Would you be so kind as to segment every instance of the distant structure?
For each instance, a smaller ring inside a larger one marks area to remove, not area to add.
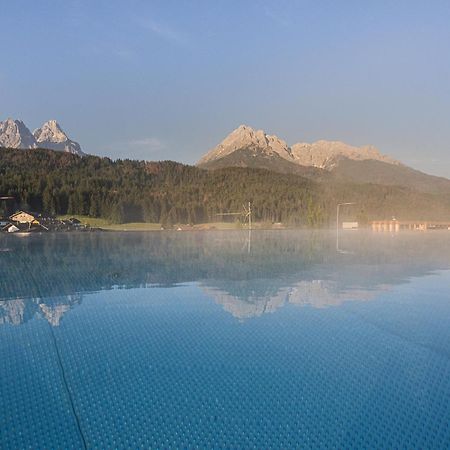
[[[239,216],[243,217],[244,221],[244,223],[248,223],[248,229],[251,230],[252,228],[252,211],[251,202],[248,202],[248,206],[247,208],[244,204],[243,207],[243,211],[239,212],[235,212],[223,213],[215,214],[218,216]]]
[[[78,219],[74,217],[67,219],[59,219],[53,216],[38,214],[20,210],[13,214],[8,218],[0,218],[0,231],[3,232],[14,233],[19,232],[24,233],[33,232],[56,231],[89,231],[96,230],[87,225],[83,224]]]
[[[401,230],[421,231],[432,230],[450,230],[450,222],[416,220],[414,221],[407,221],[392,219],[390,220],[384,220],[372,221],[371,224],[372,230],[378,232],[387,232],[385,231],[393,232],[397,232]]]
[[[360,228],[358,222],[354,221],[355,222],[342,222],[342,228],[345,230],[352,230]]]
[[[9,217],[12,222],[17,222],[21,224],[28,224],[31,228],[31,225],[39,225],[39,221],[37,215],[24,211],[18,211]]]

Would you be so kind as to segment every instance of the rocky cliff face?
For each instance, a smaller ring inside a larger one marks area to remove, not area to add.
[[[358,161],[365,160],[374,160],[397,165],[401,163],[388,156],[382,154],[373,146],[368,146],[356,147],[337,141],[331,141],[321,140],[311,144],[307,143],[297,143],[292,146],[292,152],[296,163],[306,166],[311,166],[329,170],[333,169],[341,158],[345,158]]]
[[[44,148],[54,150],[67,152],[79,155],[84,155],[83,151],[78,143],[69,139],[60,126],[55,120],[51,120],[45,123],[39,128],[32,133],[21,120],[14,120],[10,118],[0,123],[0,147],[23,149]]]
[[[36,143],[35,139],[33,135],[23,122],[19,120],[14,120],[8,117],[8,119],[0,123],[0,146],[10,148],[17,148],[28,149],[36,147]]]
[[[220,159],[232,154],[234,152],[240,150],[244,150],[255,157],[260,156],[279,156],[287,160],[293,161],[293,156],[291,150],[286,142],[273,135],[268,135],[262,130],[257,130],[245,125],[241,125],[231,133],[216,147],[207,153],[198,163],[200,165]]]
[[[84,154],[79,144],[69,139],[56,120],[49,120],[33,132],[38,147],[60,151],[62,151],[80,155]]]
[[[297,143],[290,148],[284,141],[276,136],[268,135],[262,130],[255,130],[248,126],[242,125],[231,133],[216,147],[199,160],[198,165],[206,165],[212,168],[214,162],[227,158],[232,161],[231,155],[239,152],[241,161],[243,152],[255,159],[262,156],[266,162],[268,157],[280,157],[289,162],[302,166],[331,170],[337,165],[340,159],[344,158],[354,160],[375,160],[397,165],[401,163],[391,158],[382,154],[373,146],[355,147],[342,142],[321,140],[311,144],[307,143]]]

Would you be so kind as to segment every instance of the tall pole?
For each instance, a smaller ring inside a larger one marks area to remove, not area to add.
[[[336,222],[336,229],[339,230],[339,214],[340,206],[345,205],[352,205],[357,204],[354,202],[346,202],[342,203],[338,203],[337,205]]]
[[[252,253],[251,252],[251,241],[252,223],[252,217],[251,202],[248,203],[249,213],[249,220],[248,239],[248,254]]]
[[[341,205],[340,202],[338,205],[337,203],[336,219],[336,231],[338,234],[339,228],[339,209]]]
[[[336,250],[339,251],[339,209],[341,205],[342,204],[337,204],[336,221]]]

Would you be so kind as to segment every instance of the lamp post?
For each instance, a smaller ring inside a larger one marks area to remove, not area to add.
[[[340,206],[347,205],[353,205],[357,203],[355,202],[342,202],[344,203],[339,203],[337,204],[336,219],[336,248],[338,252],[339,250],[339,216]]]
[[[339,228],[339,216],[340,206],[347,205],[353,205],[357,203],[353,202],[345,202],[343,203],[338,203],[337,206],[336,222],[336,226],[338,230]]]

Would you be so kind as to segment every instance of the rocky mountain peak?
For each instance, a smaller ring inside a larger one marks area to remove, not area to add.
[[[0,123],[0,147],[22,149],[44,148],[53,150],[69,152],[80,155],[84,155],[79,144],[69,139],[56,120],[50,120],[46,122],[32,133],[22,121],[9,118]]]
[[[206,165],[210,168],[219,167],[226,167],[226,164],[244,166],[268,168],[271,162],[280,169],[280,161],[278,157],[283,158],[283,167],[287,170],[286,161],[302,167],[312,167],[331,171],[344,159],[360,161],[367,160],[374,160],[395,165],[401,164],[392,158],[379,152],[375,147],[370,145],[359,147],[352,146],[340,141],[332,141],[320,140],[313,143],[297,143],[291,147],[283,140],[274,135],[268,135],[262,130],[256,130],[247,125],[241,125],[233,131],[217,146],[200,159],[198,165]]]
[[[22,121],[9,118],[8,119],[0,123],[0,146],[4,147],[13,148],[26,148],[24,149],[33,148],[37,145],[34,137],[31,132]]]
[[[283,158],[291,160],[293,157],[290,149],[286,142],[273,135],[268,135],[262,130],[256,130],[249,126],[245,125],[241,125],[230,133],[221,143],[206,154],[198,163],[199,165],[223,158],[238,150],[245,150],[250,152],[256,156],[257,154],[268,156],[276,154]]]
[[[43,124],[41,128],[36,129],[33,134],[38,142],[49,140],[53,142],[62,142],[68,140],[68,136],[65,134],[56,120],[49,120]]]
[[[81,149],[80,145],[76,142],[69,139],[66,133],[62,129],[56,120],[49,120],[43,124],[40,128],[36,129],[33,134],[39,147],[46,148],[59,151],[63,151],[80,155],[84,154]]]
[[[345,158],[353,160],[375,160],[398,165],[400,163],[391,157],[381,154],[377,148],[370,145],[359,147],[352,146],[339,141],[332,141],[320,140],[311,144],[307,143],[297,143],[292,146],[292,152],[296,163],[307,166],[312,166],[324,169],[330,170],[338,163],[339,159]]]

